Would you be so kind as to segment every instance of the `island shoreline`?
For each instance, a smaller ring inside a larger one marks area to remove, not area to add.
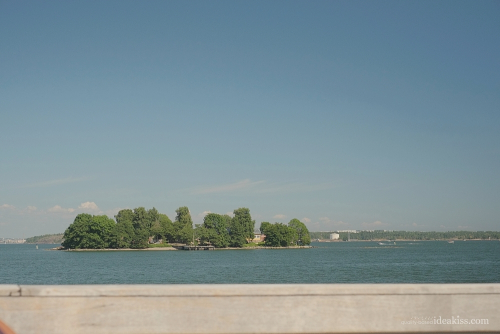
[[[57,247],[55,248],[51,248],[46,250],[53,250],[73,252],[98,251],[103,251],[101,252],[110,251],[171,251],[184,250],[180,247],[159,247],[139,249],[125,248],[116,249],[112,248],[100,249],[68,249],[61,247]],[[239,247],[216,248],[212,250],[243,250],[247,249],[251,250],[260,249],[305,249],[314,248],[314,246],[295,246],[279,247],[275,247],[257,246],[255,247],[244,247],[238,248]]]

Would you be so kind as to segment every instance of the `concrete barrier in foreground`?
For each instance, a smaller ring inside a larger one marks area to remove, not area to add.
[[[500,284],[299,284],[295,285],[89,285],[55,286],[0,285],[0,318],[18,334],[123,333],[131,334],[146,333],[382,333],[427,332],[439,333],[456,332],[500,332]]]

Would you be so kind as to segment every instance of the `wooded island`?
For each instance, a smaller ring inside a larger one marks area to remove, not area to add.
[[[240,208],[233,211],[234,216],[209,213],[204,218],[203,224],[198,224],[194,227],[188,207],[177,208],[174,222],[171,221],[167,215],[160,213],[154,208],[147,210],[143,207],[121,210],[115,217],[116,221],[105,215],[78,214],[73,222],[65,231],[62,246],[67,249],[103,249],[107,248],[120,249],[126,248],[141,249],[159,245],[167,246],[172,243],[189,244],[211,245],[217,248],[238,247],[239,248],[251,245],[255,237],[254,231],[255,221],[251,219],[250,210],[246,208]],[[297,219],[292,219],[288,224],[261,222],[260,232],[265,236],[265,241],[253,245],[257,246],[284,247],[295,245],[310,245],[309,231],[305,225]]]

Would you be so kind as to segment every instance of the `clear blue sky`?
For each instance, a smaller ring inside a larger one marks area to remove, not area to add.
[[[177,207],[188,206],[196,224],[201,222],[204,212],[226,213],[247,206],[259,226],[261,221],[286,222],[295,217],[303,220],[312,232],[340,229],[437,230],[500,230],[500,1],[28,1],[0,1],[0,237],[20,237],[63,232],[79,212],[114,215],[120,208],[155,207],[173,219]]]

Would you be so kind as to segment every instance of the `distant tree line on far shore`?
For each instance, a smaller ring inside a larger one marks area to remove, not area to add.
[[[27,238],[25,242],[29,244],[58,244],[62,243],[63,239],[63,234],[61,233],[59,234],[46,234],[44,235]]]
[[[173,243],[212,245],[217,248],[236,247],[243,247],[253,244],[255,223],[252,219],[248,208],[240,208],[233,211],[234,216],[209,213],[204,218],[204,222],[194,227],[188,207],[179,207],[176,211],[176,216],[173,223],[166,214],[159,213],[155,208],[147,210],[143,207],[133,209],[126,209],[119,211],[114,220],[105,215],[92,215],[84,213],[77,215],[73,223],[66,230],[63,237],[62,247],[69,249],[79,249],[130,248],[141,249],[149,247],[151,243],[160,243],[166,246]],[[279,223],[271,224],[264,221],[261,226],[261,232],[266,235],[265,241],[258,244],[263,246],[282,247],[294,245],[308,245],[310,241],[309,233],[306,226],[297,219],[292,219],[288,225]]]
[[[442,240],[455,239],[464,240],[479,239],[483,240],[492,239],[500,239],[500,232],[490,231],[459,231],[437,232],[433,231],[429,232],[405,231],[376,231],[360,231],[356,233],[338,232],[310,232],[310,235],[313,240],[320,239],[329,239],[330,233],[339,233],[339,240],[347,241],[348,237],[352,240],[379,240],[383,239],[388,240]]]

